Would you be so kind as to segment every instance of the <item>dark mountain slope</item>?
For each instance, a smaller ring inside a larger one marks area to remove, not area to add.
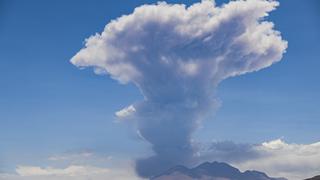
[[[306,179],[304,180],[320,180],[320,175],[318,176],[316,176],[312,178]]]
[[[287,180],[283,178],[272,178],[268,176],[264,173],[257,171],[249,171],[241,172],[236,168],[229,165],[225,163],[215,162],[210,163],[206,162],[194,168],[190,169],[186,167],[182,166],[178,166],[174,167],[163,173],[158,176],[150,179],[153,180]]]

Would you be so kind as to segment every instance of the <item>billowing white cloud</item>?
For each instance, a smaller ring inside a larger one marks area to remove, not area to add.
[[[120,117],[133,118],[137,123],[137,130],[144,139],[151,144],[155,155],[149,158],[137,161],[137,170],[141,176],[149,177],[177,164],[190,164],[193,160],[194,149],[191,143],[191,137],[201,120],[217,106],[214,92],[219,83],[226,78],[260,70],[280,61],[287,47],[287,42],[281,39],[280,32],[274,30],[274,24],[265,20],[266,15],[280,4],[275,0],[241,0],[233,1],[220,7],[216,6],[214,1],[204,0],[189,7],[183,4],[168,4],[164,2],[137,7],[132,14],[122,16],[108,23],[102,33],[94,35],[87,39],[84,47],[71,59],[71,63],[78,67],[93,67],[98,74],[106,74],[123,84],[132,83],[139,88],[144,97],[144,101],[132,105],[116,113]]]
[[[162,2],[155,5],[144,5],[136,8],[132,14],[123,16],[107,24],[103,32],[90,37],[86,41],[85,47],[76,54],[70,61],[78,67],[85,67],[90,66],[95,68],[97,73],[108,73],[115,79],[122,83],[132,82],[141,87],[146,80],[161,80],[161,77],[154,77],[160,74],[169,78],[191,76],[207,76],[207,78],[214,78],[218,81],[228,77],[255,71],[267,67],[280,60],[287,46],[286,42],[281,39],[278,31],[273,30],[273,23],[261,20],[280,3],[274,1],[260,0],[234,1],[222,7],[216,7],[214,1],[206,0],[188,7],[182,4],[169,4]]]
[[[309,144],[289,144],[280,139],[275,140],[254,145],[250,144],[238,144],[231,142],[215,142],[204,149],[199,155],[200,159],[213,160],[217,160],[230,163],[244,171],[245,170],[252,169],[261,171],[275,177],[285,177],[291,180],[300,180],[317,175],[320,175],[320,142]]]

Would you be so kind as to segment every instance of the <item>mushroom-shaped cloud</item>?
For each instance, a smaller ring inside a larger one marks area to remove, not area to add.
[[[96,74],[107,74],[122,84],[133,83],[139,88],[144,97],[142,102],[131,105],[119,112],[121,118],[133,118],[137,123],[137,128],[141,136],[153,146],[154,156],[136,161],[136,168],[139,175],[146,177],[152,176],[176,164],[187,164],[192,162],[194,151],[190,141],[192,135],[198,124],[216,105],[214,92],[219,82],[230,77],[256,71],[270,66],[281,59],[287,47],[287,42],[282,39],[279,32],[274,29],[274,24],[265,20],[268,13],[276,8],[279,2],[271,0],[239,0],[230,2],[219,7],[215,5],[214,1],[204,0],[188,7],[183,4],[168,4],[164,2],[137,7],[132,14],[122,16],[108,23],[102,33],[94,35],[87,39],[85,45],[70,61],[78,67],[94,67]]]

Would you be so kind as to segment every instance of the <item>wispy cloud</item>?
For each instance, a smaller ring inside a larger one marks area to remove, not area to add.
[[[48,160],[53,161],[63,161],[67,160],[82,159],[84,158],[85,159],[92,157],[94,155],[93,153],[88,151],[88,152],[72,153],[65,154],[61,155],[54,155],[48,158]]]
[[[123,109],[122,109],[119,111],[118,111],[115,113],[117,117],[121,119],[122,118],[126,118],[131,115],[135,112],[136,112],[136,110],[133,105],[131,105],[127,107]]]

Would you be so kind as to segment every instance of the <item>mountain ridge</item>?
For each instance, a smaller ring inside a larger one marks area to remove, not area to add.
[[[161,174],[149,179],[152,180],[288,180],[284,178],[273,178],[262,172],[257,171],[253,170],[249,170],[242,172],[238,169],[226,163],[220,162],[205,162],[193,168],[188,168],[184,166],[180,165],[173,167]]]
[[[310,178],[304,180],[320,180],[320,175]]]

